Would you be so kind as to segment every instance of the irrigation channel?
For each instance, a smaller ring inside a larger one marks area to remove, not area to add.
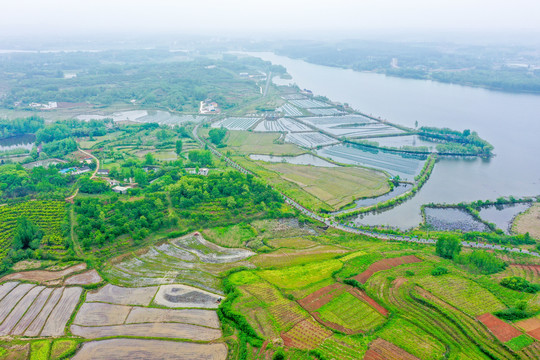
[[[437,240],[431,239],[427,239],[409,236],[375,232],[341,224],[332,218],[324,218],[312,211],[302,206],[292,199],[273,187],[271,187],[284,198],[285,202],[299,211],[306,216],[323,223],[330,227],[351,233],[364,235],[383,240],[388,240],[409,242],[425,244],[435,244]],[[209,143],[202,139],[198,135],[198,129],[201,123],[198,123],[192,131],[195,140],[203,147],[207,146],[212,153],[219,158],[224,159],[227,164],[233,168],[245,174],[249,174],[257,177],[257,175],[244,168],[220,152]],[[463,241],[462,245],[466,247],[494,250],[504,250],[512,252],[523,253],[540,258],[540,253],[533,252],[525,249],[516,248],[512,248],[484,243]]]

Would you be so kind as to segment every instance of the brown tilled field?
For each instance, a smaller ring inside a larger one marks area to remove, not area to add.
[[[22,317],[36,298],[43,290],[46,287],[38,286],[33,288],[20,300],[9,314],[5,319],[0,325],[0,336],[4,336],[9,334],[17,324]]]
[[[63,283],[66,285],[83,285],[96,284],[101,282],[102,280],[101,276],[100,276],[96,270],[90,270],[83,273],[71,276]]]
[[[107,304],[109,303],[91,303],[87,302],[82,305],[77,314],[74,320],[74,324],[85,326],[96,326],[119,325],[124,323],[131,309],[130,306]]]
[[[221,330],[180,323],[146,323],[142,324],[133,324],[109,326],[104,326],[86,327],[75,325],[71,325],[71,331],[74,335],[92,339],[106,337],[130,336],[137,337],[155,337],[164,338],[187,339],[195,341],[212,341],[220,338],[222,334]]]
[[[521,335],[522,333],[511,325],[489,313],[487,313],[477,317],[477,320],[484,324],[495,337],[502,342],[506,342],[512,339]]]
[[[413,255],[405,256],[394,258],[380,260],[372,264],[363,272],[355,276],[354,279],[362,283],[364,283],[375,273],[379,271],[387,270],[397,266],[405,264],[421,262],[422,260],[417,257]]]
[[[185,309],[177,310],[169,309],[149,308],[133,307],[126,320],[126,324],[135,323],[166,322],[175,322],[209,327],[219,329],[220,327],[220,323],[215,311],[194,309]]]
[[[346,285],[339,283],[335,283],[328,286],[322,288],[318,290],[304,298],[298,301],[301,306],[308,311],[314,311],[330,301],[334,297],[339,295],[345,291]]]
[[[419,359],[393,344],[385,340],[378,338],[371,343],[367,352],[365,353],[364,360],[419,360]]]
[[[60,271],[34,270],[15,273],[6,275],[0,279],[0,282],[12,280],[22,280],[33,281],[41,283],[46,283],[57,280],[61,280],[68,275],[81,271],[86,270],[86,263],[81,263],[65,269]]]
[[[225,344],[202,344],[157,340],[127,339],[110,339],[108,340],[94,341],[83,344],[82,349],[72,358],[75,360],[110,360],[113,353],[116,360],[131,360],[135,359],[156,360],[166,359],[189,360],[195,359],[216,360],[225,360],[227,356],[227,348]]]
[[[540,239],[540,204],[536,203],[524,213],[518,216],[513,224],[512,229],[521,234],[529,233],[531,237],[536,239]]]
[[[137,288],[126,288],[108,284],[97,291],[89,292],[86,299],[87,302],[103,302],[122,305],[135,305],[148,306],[159,288],[156,286]]]

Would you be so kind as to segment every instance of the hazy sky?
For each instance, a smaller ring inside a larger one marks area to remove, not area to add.
[[[137,32],[150,33],[200,33],[221,35],[234,32],[246,35],[254,33],[285,33],[291,30],[301,31],[336,32],[346,31],[352,34],[368,31],[434,30],[441,31],[451,30],[498,31],[514,30],[540,32],[540,0],[316,0],[145,0],[2,0],[0,7],[0,37],[21,34],[53,34],[66,35],[77,33]]]

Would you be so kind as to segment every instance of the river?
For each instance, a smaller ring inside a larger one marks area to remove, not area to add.
[[[416,226],[422,221],[420,206],[426,203],[454,203],[490,199],[512,195],[516,197],[540,195],[540,95],[514,94],[423,80],[403,79],[382,75],[316,65],[271,53],[249,53],[287,68],[292,80],[279,80],[296,83],[300,87],[312,90],[315,94],[326,96],[332,100],[350,104],[354,108],[362,112],[387,119],[398,124],[414,127],[416,121],[422,126],[448,127],[459,130],[471,129],[494,145],[495,156],[491,160],[471,159],[439,159],[431,177],[418,194],[400,206],[379,214],[368,214],[354,220],[357,224],[372,225],[388,225],[405,229]]]

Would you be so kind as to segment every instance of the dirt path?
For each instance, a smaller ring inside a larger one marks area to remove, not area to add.
[[[100,163],[97,157],[90,153],[85,151],[78,147],[78,150],[84,154],[89,156],[93,158],[96,162],[96,168],[92,174],[90,178],[91,179],[93,179],[96,175],[99,170],[100,166]],[[74,198],[78,195],[79,191],[79,188],[77,188],[73,194],[65,199],[66,202],[70,202],[72,203]]]

